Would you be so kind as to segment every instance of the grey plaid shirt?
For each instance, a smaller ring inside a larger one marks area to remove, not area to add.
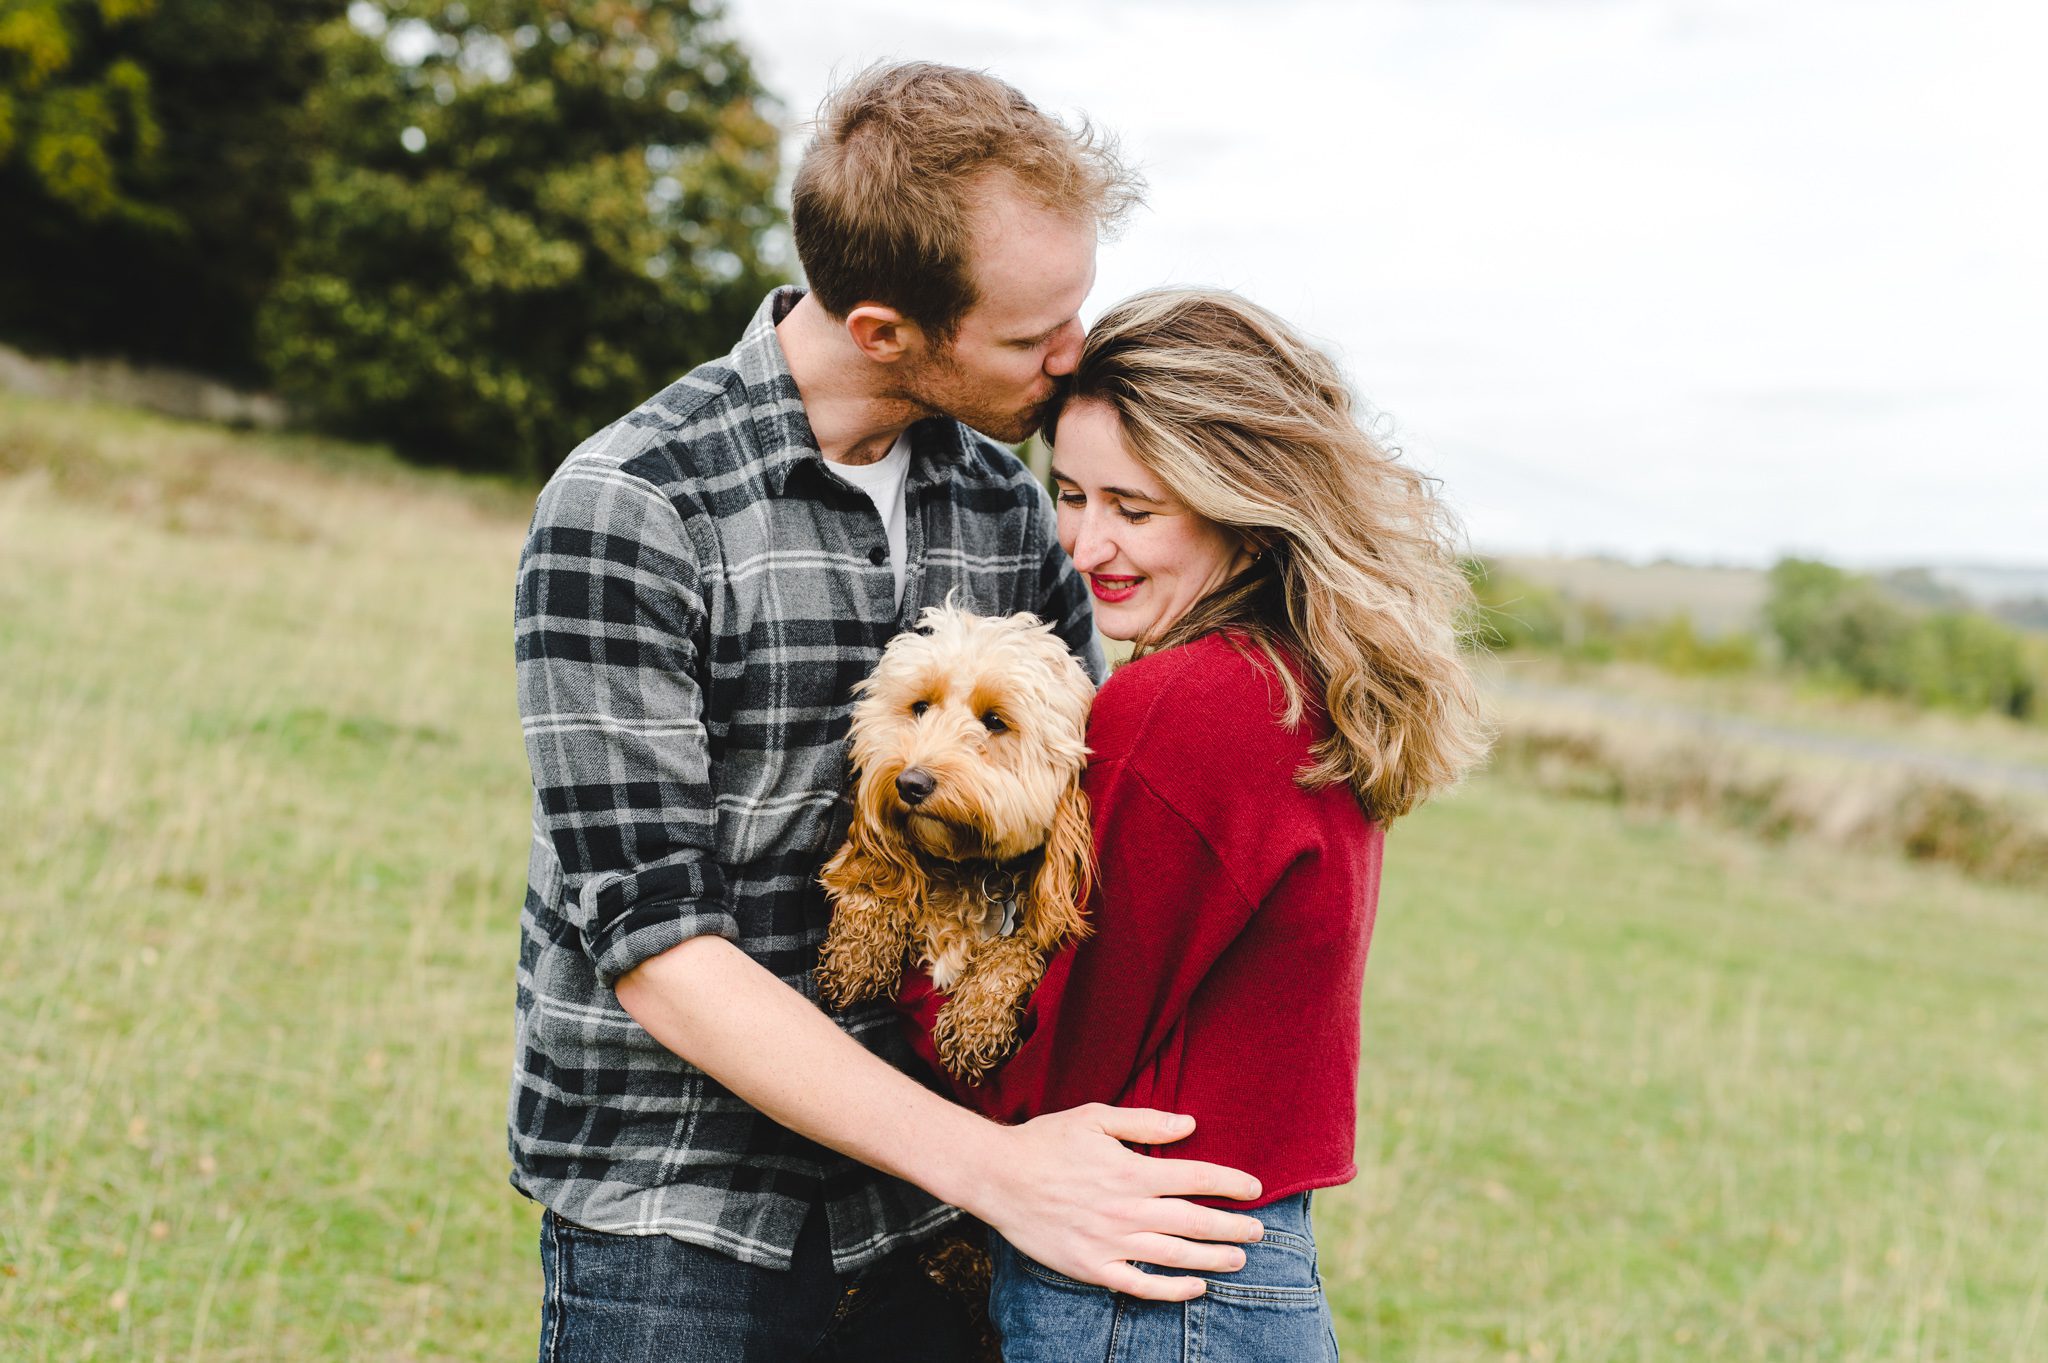
[[[725,936],[806,997],[829,913],[815,875],[844,835],[850,688],[870,671],[888,639],[950,593],[980,613],[1034,612],[1051,621],[1095,677],[1104,672],[1086,591],[1056,541],[1049,498],[1013,454],[949,420],[918,423],[907,485],[908,571],[899,610],[881,520],[868,496],[834,474],[818,452],[773,326],[802,294],[786,288],[769,295],[730,356],[699,368],[578,447],[542,491],[519,568],[516,604],[518,693],[536,800],[517,983],[517,1045],[509,1117],[513,1185],[574,1224],[626,1234],[665,1233],[761,1265],[785,1268],[809,1205],[826,1204],[835,1265],[850,1271],[956,1216],[916,1188],[846,1159],[773,1123],[650,1037],[617,1004],[612,983],[636,965],[700,933]],[[860,1042],[900,1066],[910,1063],[892,1009],[868,1004],[837,1019]]]

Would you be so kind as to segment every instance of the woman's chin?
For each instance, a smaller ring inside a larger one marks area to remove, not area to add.
[[[1138,641],[1145,633],[1146,622],[1135,617],[1134,613],[1098,601],[1095,605],[1095,624],[1098,633],[1105,639],[1128,643]]]

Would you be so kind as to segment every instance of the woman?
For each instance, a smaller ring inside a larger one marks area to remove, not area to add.
[[[1129,1358],[1334,1358],[1335,1340],[1316,1268],[1308,1192],[1352,1178],[1362,974],[1374,915],[1384,826],[1457,778],[1485,749],[1457,629],[1467,597],[1444,511],[1426,480],[1382,451],[1362,429],[1334,364],[1271,314],[1227,292],[1158,290],[1121,302],[1092,330],[1064,402],[1049,425],[1061,541],[1093,589],[1099,631],[1135,647],[1093,704],[1088,775],[1100,868],[1089,908],[1093,936],[1054,959],[1031,1003],[1018,1053],[967,1100],[1008,1121],[1095,1101],[1193,1114],[1196,1131],[1167,1154],[1238,1167],[1260,1178],[1265,1236],[1235,1272],[1214,1273],[1236,1250],[1204,1246],[1210,1272],[1207,1292],[1189,1303],[1145,1302],[1058,1276],[995,1239],[991,1309],[1009,1360]],[[927,980],[909,980],[904,1002],[927,1023],[938,1005]]]

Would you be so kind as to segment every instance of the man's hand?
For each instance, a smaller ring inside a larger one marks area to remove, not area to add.
[[[1122,1142],[1157,1145],[1185,1138],[1196,1126],[1191,1117],[1146,1109],[1115,1108],[1096,1104],[1043,1116],[1015,1128],[1002,1128],[981,1194],[959,1203],[1003,1234],[1017,1250],[1058,1273],[1146,1299],[1182,1302],[1206,1291],[1203,1278],[1163,1276],[1139,1271],[1130,1260],[1209,1273],[1236,1271],[1245,1257],[1236,1244],[1260,1240],[1264,1228],[1256,1218],[1184,1201],[1191,1195],[1246,1200],[1259,1196],[1259,1181],[1237,1170],[1204,1162],[1147,1157],[1128,1150]]]

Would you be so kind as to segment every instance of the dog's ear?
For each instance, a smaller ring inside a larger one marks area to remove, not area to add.
[[[1029,934],[1038,950],[1049,951],[1065,940],[1085,936],[1088,930],[1084,909],[1095,869],[1089,804],[1077,772],[1059,801],[1044,848],[1043,861],[1032,881],[1029,897],[1021,915],[1020,930]]]
[[[856,778],[854,796],[854,815],[848,831],[848,841],[828,865],[823,876],[827,889],[835,895],[862,893],[888,900],[899,906],[902,917],[908,921],[925,896],[928,881],[921,863],[885,810],[884,781]]]
[[[823,997],[838,1006],[873,997],[894,997],[898,988],[911,924],[929,884],[921,865],[882,813],[874,782],[856,781],[854,816],[847,840],[819,875],[834,909],[816,972]]]

